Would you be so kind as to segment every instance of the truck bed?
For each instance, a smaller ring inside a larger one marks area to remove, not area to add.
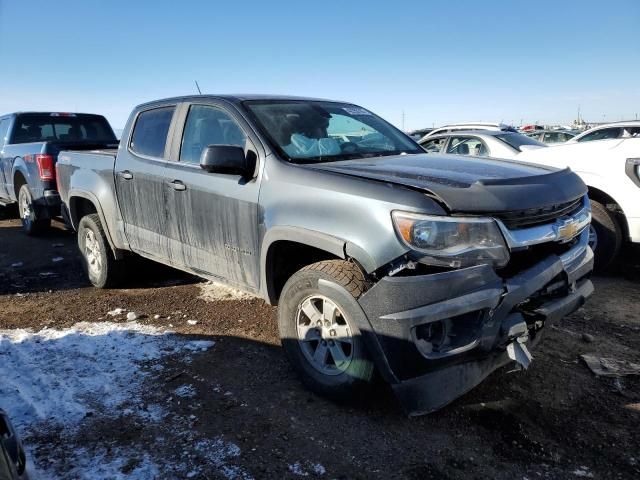
[[[73,151],[71,150],[61,151],[58,157],[57,168],[57,180],[58,188],[62,201],[66,202],[69,196],[69,187],[71,184],[72,177],[78,177],[79,181],[78,184],[86,186],[88,193],[109,191],[114,193],[115,189],[114,169],[117,151],[117,149],[99,149],[101,150],[83,151]]]

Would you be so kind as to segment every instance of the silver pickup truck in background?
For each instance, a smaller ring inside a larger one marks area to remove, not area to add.
[[[254,293],[279,308],[278,319],[283,349],[308,387],[331,398],[345,398],[369,384],[376,369],[391,386],[409,414],[433,412],[471,389],[494,370],[514,360],[526,368],[531,360],[530,351],[546,326],[579,308],[594,290],[589,279],[594,259],[588,244],[590,210],[585,184],[573,172],[493,159],[478,160],[454,155],[427,155],[413,140],[368,110],[352,104],[324,100],[255,96],[198,96],[167,99],[136,106],[128,121],[118,150],[60,153],[58,167],[58,187],[69,222],[76,231],[89,280],[99,288],[115,286],[124,278],[130,252]]]

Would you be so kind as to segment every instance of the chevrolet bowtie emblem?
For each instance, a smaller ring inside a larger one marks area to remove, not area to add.
[[[562,241],[566,241],[571,239],[575,237],[578,232],[578,222],[574,219],[570,219],[561,224],[558,228],[558,240]]]

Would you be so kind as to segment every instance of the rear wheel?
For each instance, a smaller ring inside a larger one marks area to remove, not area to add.
[[[306,386],[319,394],[340,400],[348,399],[368,385],[374,375],[374,366],[367,352],[354,317],[363,314],[356,299],[366,291],[367,281],[357,265],[342,260],[332,260],[312,264],[295,273],[286,283],[280,296],[278,318],[280,335],[286,355]]]
[[[99,216],[96,214],[91,214],[82,218],[79,223],[78,230],[78,243],[80,251],[83,257],[83,267],[91,283],[98,288],[108,288],[117,286],[122,280],[124,272],[123,262],[115,259],[107,241]]]
[[[589,233],[589,243],[595,254],[594,265],[595,270],[599,272],[605,271],[616,258],[621,248],[623,235],[622,230],[618,220],[613,212],[606,208],[606,206],[596,201],[591,200],[592,218],[592,222]]]
[[[38,218],[32,195],[28,186],[25,184],[20,187],[18,195],[18,204],[19,214],[22,224],[24,232],[28,235],[34,236],[42,233],[50,227],[50,218]]]

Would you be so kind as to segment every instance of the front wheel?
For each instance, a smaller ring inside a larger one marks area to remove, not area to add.
[[[24,232],[28,235],[33,236],[39,235],[49,228],[51,222],[49,218],[37,218],[36,209],[31,192],[28,185],[24,184],[20,188],[18,195],[18,204],[19,214],[22,224]]]
[[[123,276],[123,262],[115,259],[110,248],[99,217],[97,214],[91,214],[82,218],[79,223],[78,230],[78,245],[83,258],[83,267],[91,283],[98,288],[108,288],[117,286],[120,283]]]
[[[355,319],[363,313],[356,299],[366,290],[367,282],[361,270],[354,264],[339,259],[312,264],[295,273],[286,283],[280,297],[278,317],[279,330],[286,355],[306,386],[317,393],[338,400],[348,399],[368,385],[373,378],[374,366],[367,352]]]

